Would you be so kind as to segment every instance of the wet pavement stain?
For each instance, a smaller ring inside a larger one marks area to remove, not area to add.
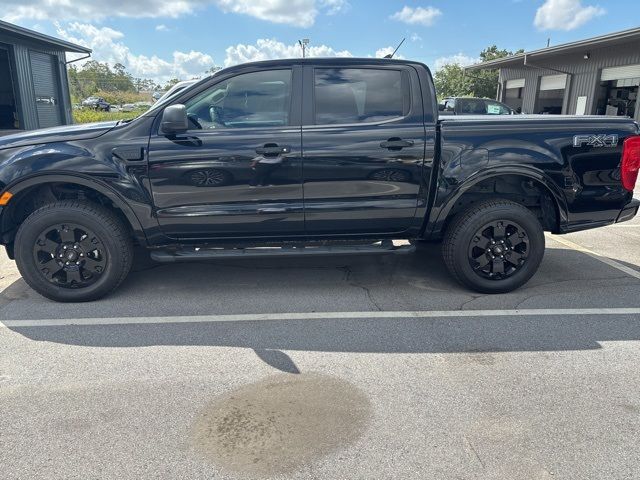
[[[338,378],[317,374],[303,374],[295,375],[281,374],[243,387],[220,397],[205,408],[197,418],[193,428],[192,437],[193,447],[208,461],[229,471],[247,474],[254,477],[265,477],[292,472],[330,453],[355,442],[365,432],[371,413],[369,401],[365,394],[352,384]]]

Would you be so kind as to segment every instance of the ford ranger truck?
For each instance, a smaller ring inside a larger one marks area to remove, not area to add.
[[[148,249],[153,260],[165,263],[274,256],[410,254],[419,242],[441,242],[444,260],[451,274],[466,287],[484,293],[508,292],[525,284],[539,268],[545,248],[545,231],[561,234],[627,221],[637,214],[639,202],[632,197],[640,163],[639,125],[627,118],[540,115],[452,116],[439,119],[435,88],[427,66],[405,60],[334,58],[265,61],[229,67],[171,96],[133,120],[39,130],[0,138],[0,239],[27,283],[41,295],[59,301],[94,301],[116,288],[127,277],[136,247]]]

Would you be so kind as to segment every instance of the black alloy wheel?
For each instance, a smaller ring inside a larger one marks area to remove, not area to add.
[[[33,248],[34,259],[41,273],[49,282],[64,288],[82,288],[90,286],[98,280],[105,270],[107,263],[108,255],[103,243],[97,235],[87,227],[76,224],[58,224],[47,228],[38,235]]]
[[[480,293],[505,293],[516,289],[525,284],[537,271],[544,255],[545,245],[544,230],[537,216],[525,206],[508,200],[494,199],[472,204],[452,218],[446,230],[442,245],[443,259],[451,274],[462,284]]]
[[[133,256],[131,232],[120,216],[114,210],[92,202],[75,200],[63,200],[45,205],[30,214],[20,225],[14,241],[15,258],[17,266],[25,282],[41,295],[56,301],[77,302],[95,300],[109,293],[124,281],[131,267]]]
[[[482,277],[494,280],[502,280],[516,273],[525,263],[529,254],[529,238],[524,228],[516,222],[497,220],[482,226],[473,237],[468,248],[468,259],[475,272]]]

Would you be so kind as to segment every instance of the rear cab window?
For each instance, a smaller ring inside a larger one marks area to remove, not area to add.
[[[394,69],[358,68],[326,68],[316,67],[314,71],[314,124],[320,125],[371,123],[384,122],[402,118],[408,114],[410,109],[410,86],[408,74],[404,70]]]

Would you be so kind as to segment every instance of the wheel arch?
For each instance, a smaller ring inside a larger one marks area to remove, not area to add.
[[[561,225],[567,222],[568,214],[567,203],[564,194],[553,180],[541,170],[520,165],[506,166],[501,166],[476,173],[450,192],[439,205],[437,200],[430,214],[424,236],[428,238],[440,237],[451,219],[459,210],[460,205],[483,185],[506,179],[516,179],[526,182],[530,182],[544,196],[551,200],[555,215],[554,224],[547,229],[556,234],[560,229]],[[493,192],[485,192],[486,198],[510,198],[504,194]]]
[[[10,244],[15,236],[15,229],[10,228],[11,221],[10,217],[11,209],[16,207],[30,192],[44,188],[49,185],[61,184],[75,186],[94,192],[109,200],[121,213],[121,215],[131,230],[132,236],[142,245],[147,245],[147,239],[141,223],[135,213],[122,196],[107,184],[97,179],[77,174],[43,173],[21,179],[8,185],[4,190],[13,194],[10,202],[3,209],[0,215],[0,230],[2,234],[1,243]]]

